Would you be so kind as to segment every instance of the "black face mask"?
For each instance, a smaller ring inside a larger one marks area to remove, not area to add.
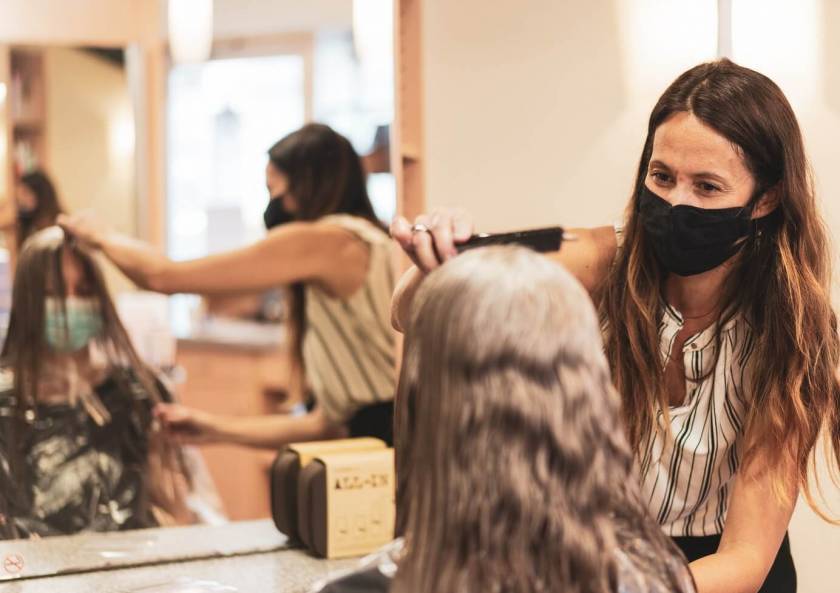
[[[711,270],[722,264],[737,253],[746,238],[755,232],[770,228],[777,220],[777,209],[772,213],[759,219],[751,219],[752,206],[718,209],[707,209],[685,205],[672,206],[643,185],[637,207],[647,238],[651,243],[658,260],[667,271],[682,276],[691,276]]]
[[[17,212],[17,217],[18,221],[22,224],[28,224],[34,221],[36,213],[34,209],[30,210],[25,210],[19,209]]]
[[[270,199],[263,215],[265,225],[267,230],[295,220],[295,215],[284,208],[283,199],[283,193]]]

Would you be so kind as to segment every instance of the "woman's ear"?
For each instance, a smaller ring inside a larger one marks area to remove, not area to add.
[[[771,213],[779,206],[780,200],[780,188],[778,183],[767,190],[758,200],[752,214],[753,219],[763,217]]]

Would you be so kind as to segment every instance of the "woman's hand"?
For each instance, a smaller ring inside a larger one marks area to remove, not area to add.
[[[397,241],[416,267],[407,271],[399,281],[392,299],[391,322],[396,330],[402,332],[407,328],[411,304],[415,294],[426,274],[458,254],[455,245],[465,242],[472,236],[474,226],[471,218],[464,210],[448,209],[440,209],[431,213],[418,216],[413,226],[403,217],[394,218],[390,228],[390,233],[393,239]]]
[[[92,212],[82,212],[72,215],[60,214],[57,219],[57,224],[68,234],[78,241],[87,246],[95,248],[101,248],[104,238],[108,231],[107,225],[102,220],[97,218]]]
[[[197,444],[217,442],[221,439],[220,428],[220,418],[213,414],[197,409],[175,404],[158,404],[154,410],[154,416],[162,425],[165,434],[177,442],[187,444]]]
[[[403,217],[396,217],[390,227],[391,237],[397,241],[416,266],[424,272],[429,272],[448,260],[457,255],[456,245],[464,242],[472,236],[474,227],[472,219],[466,211],[459,209],[438,209],[429,214],[424,214],[417,217],[412,225]]]

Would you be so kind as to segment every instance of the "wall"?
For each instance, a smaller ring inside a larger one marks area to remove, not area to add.
[[[457,3],[431,0],[425,4],[424,31],[427,185],[426,195],[428,207],[456,203],[473,210],[482,229],[533,225],[553,221],[571,225],[605,224],[620,214],[627,198],[643,140],[648,109],[673,76],[690,65],[714,56],[714,15],[705,15],[683,3],[598,1],[581,3],[534,0],[523,11],[521,3],[466,0]],[[635,10],[637,5],[657,4],[657,11],[645,22]],[[647,36],[652,30],[658,32],[658,43]],[[682,40],[675,52],[671,46],[674,40]],[[661,47],[670,47],[664,56]]]
[[[50,43],[106,45],[121,45],[130,40],[137,40],[152,4],[161,0],[74,0],[70,2],[51,0],[4,0],[0,5],[0,39],[5,43]]]
[[[840,45],[837,40],[840,33],[840,4],[832,0],[799,0],[796,4],[778,0],[740,0],[732,5],[737,9],[733,16],[733,52],[737,60],[766,74],[775,80],[785,92],[798,116],[814,171],[819,201],[831,235],[835,257],[835,271],[839,269],[837,242],[840,229],[840,204],[837,199],[840,189],[840,169],[838,165],[837,139],[840,133]],[[800,574],[799,590],[805,593],[833,593],[838,590],[840,575],[837,562],[840,557],[840,528],[829,525],[818,518],[801,500],[790,527],[792,549]],[[840,489],[829,480],[824,457],[820,454],[819,473],[828,503],[834,517],[840,517]],[[835,305],[840,305],[840,293],[835,272],[834,295]]]
[[[57,0],[3,0],[0,4],[0,58],[9,45],[131,47],[131,67],[135,106],[138,183],[137,192],[139,196],[138,229],[140,236],[161,248],[164,241],[164,162],[163,158],[164,132],[163,125],[167,60],[165,50],[165,26],[166,0],[75,0],[68,2]],[[0,188],[0,200],[6,199],[13,189],[8,186]],[[0,67],[0,82],[7,82]]]
[[[309,31],[324,29],[346,29],[352,25],[352,2],[348,0],[307,0],[303,2],[296,0],[214,0],[214,35],[218,38],[257,36],[270,34]]]
[[[90,53],[68,48],[51,47],[45,50],[45,74],[47,93],[47,160],[49,171],[55,180],[65,207],[69,211],[92,210],[115,229],[134,235],[136,230],[136,201],[134,179],[134,121],[125,70]],[[116,290],[125,289],[130,283],[120,274],[108,273],[109,284]]]
[[[646,119],[658,95],[683,69],[716,56],[717,16],[714,0],[688,3],[659,0],[594,0],[585,3],[548,0],[489,2],[481,0],[426,0],[423,4],[423,42],[425,166],[426,207],[461,206],[473,213],[480,231],[550,224],[581,225],[607,224],[620,217],[629,195],[646,130]],[[827,1],[739,0],[733,19],[733,56],[776,79],[789,96],[799,116],[814,165],[824,213],[832,231],[840,226],[840,203],[833,198],[840,190],[836,145],[840,124],[840,3]],[[840,530],[818,520],[804,504],[799,505],[790,528],[802,593],[836,593]],[[826,492],[836,514],[840,514],[840,492],[828,483]]]

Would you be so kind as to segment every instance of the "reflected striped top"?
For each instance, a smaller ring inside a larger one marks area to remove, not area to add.
[[[306,369],[306,377],[313,391],[316,401],[330,421],[340,423],[347,421],[355,412],[366,405],[393,400],[396,388],[395,347],[395,336],[390,324],[390,304],[395,282],[392,244],[389,237],[367,220],[349,215],[330,215],[319,221],[337,225],[353,233],[370,247],[370,255],[367,276],[362,286],[348,299],[333,298],[317,286],[307,284],[305,289],[306,309],[306,332],[303,343],[303,359]]]
[[[721,329],[720,353],[716,342],[714,325],[686,340],[683,351],[686,380],[686,399],[681,406],[670,408],[670,433],[661,430],[645,439],[639,458],[642,491],[650,511],[669,536],[699,536],[720,534],[724,527],[733,478],[738,470],[743,444],[743,425],[746,414],[754,338],[749,324],[737,315]],[[664,306],[659,328],[661,356],[664,366],[667,362],[677,335],[683,326],[683,318],[673,307]],[[660,409],[656,415],[660,423],[664,423],[664,414]]]

